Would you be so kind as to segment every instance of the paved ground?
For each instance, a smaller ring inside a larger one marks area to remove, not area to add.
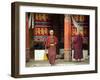
[[[89,60],[85,59],[87,60],[79,62],[73,61],[69,61],[71,62],[64,61],[64,59],[57,59],[56,62],[55,66],[61,66],[74,65],[80,65],[89,64]],[[47,66],[51,66],[48,61],[34,61],[32,58],[30,61],[26,63],[26,67],[36,67]]]

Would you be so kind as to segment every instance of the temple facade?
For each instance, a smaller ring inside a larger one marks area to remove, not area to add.
[[[58,42],[57,51],[58,58],[63,59],[66,61],[72,61],[73,59],[73,44],[72,42],[76,32],[76,30],[80,29],[82,34],[84,38],[83,43],[83,50],[86,50],[87,52],[87,57],[89,54],[89,16],[87,15],[76,15],[60,14],[55,14],[39,13],[26,13],[26,61],[29,61],[31,59],[37,60],[41,60],[43,59],[45,47],[44,42],[47,37],[49,34],[49,30],[52,29],[54,30],[54,33],[57,38],[58,38]]]

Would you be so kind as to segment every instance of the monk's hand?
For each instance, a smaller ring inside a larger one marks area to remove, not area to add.
[[[50,46],[54,46],[54,44],[50,44]]]

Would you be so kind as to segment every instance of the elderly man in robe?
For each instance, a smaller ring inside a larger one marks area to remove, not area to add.
[[[56,55],[56,48],[58,41],[56,37],[55,35],[54,37],[54,31],[52,30],[51,29],[49,33],[51,34],[47,37],[47,38],[45,42],[45,46],[48,50],[48,55],[49,63],[52,65],[50,66],[55,65]]]

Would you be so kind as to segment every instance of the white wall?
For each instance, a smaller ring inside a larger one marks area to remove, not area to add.
[[[11,77],[10,75],[11,73],[10,74],[11,68],[10,70],[11,66],[11,2],[16,1],[24,1],[44,3],[49,3],[62,4],[66,4],[81,5],[96,6],[98,6],[98,14],[100,14],[100,0],[0,0],[0,80],[16,80],[16,79]],[[57,76],[50,77],[46,77],[30,78],[23,78],[17,80],[52,80],[50,79],[57,80],[81,80],[79,79],[84,80],[100,80],[100,57],[100,53],[99,55],[100,51],[98,47],[99,52],[98,50],[98,67],[99,71],[98,71],[99,73],[95,74],[89,74],[73,75]],[[98,30],[99,36],[100,34],[100,23],[98,23]],[[98,38],[98,44],[100,44],[100,36]],[[100,22],[100,16],[98,16],[98,22]],[[100,47],[100,45],[97,46]]]

